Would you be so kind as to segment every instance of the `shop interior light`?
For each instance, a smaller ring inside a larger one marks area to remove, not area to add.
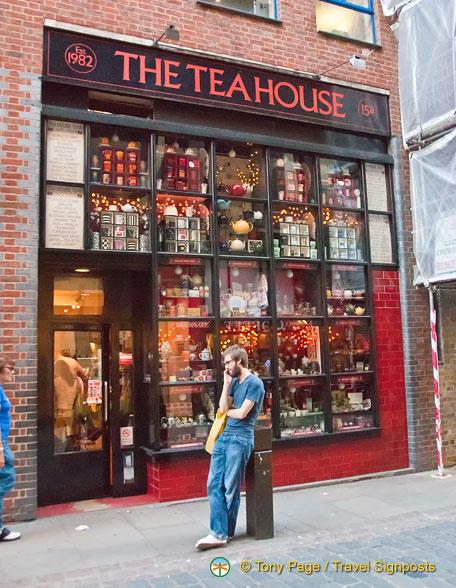
[[[171,40],[178,41],[180,40],[180,35],[178,29],[176,29],[175,25],[171,24],[170,24],[161,35],[159,38],[153,41],[153,46],[157,46],[161,39],[164,37]]]
[[[90,272],[90,269],[84,268],[78,268],[74,270],[75,272],[80,273],[86,273]]]

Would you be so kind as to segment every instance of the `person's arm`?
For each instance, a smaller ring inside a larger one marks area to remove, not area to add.
[[[234,401],[233,397],[229,396],[229,392],[230,388],[233,378],[228,374],[226,370],[224,372],[224,383],[222,393],[220,398],[219,407],[221,413],[225,413],[229,411],[232,406]]]
[[[252,408],[255,404],[255,402],[246,398],[240,408],[236,409],[230,409],[227,413],[229,417],[242,420],[247,416]]]
[[[1,427],[0,430],[0,469],[2,469],[3,468],[5,464],[4,451],[2,440],[1,431]],[[1,400],[0,402],[0,412],[1,410]]]

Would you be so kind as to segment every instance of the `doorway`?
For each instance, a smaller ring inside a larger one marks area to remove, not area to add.
[[[61,276],[53,277],[47,284],[54,284],[53,317],[41,323],[39,330],[39,363],[38,492],[38,502],[40,506],[74,501],[139,494],[146,491],[145,458],[141,448],[146,442],[149,389],[143,375],[143,353],[148,327],[142,312],[140,321],[135,314],[137,293],[145,290],[138,287],[138,279],[126,280],[123,286],[116,284],[114,295],[110,287],[114,283],[108,274],[99,278],[103,283],[104,303],[98,317],[80,314],[71,317],[71,310],[61,317],[68,305],[68,300],[75,301],[78,297],[72,290],[70,299],[64,300]],[[89,306],[94,295],[78,277],[78,291],[86,296],[85,309]]]

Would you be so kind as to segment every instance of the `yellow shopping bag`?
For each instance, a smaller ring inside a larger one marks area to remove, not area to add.
[[[219,409],[217,412],[216,417],[208,436],[206,444],[205,449],[208,453],[212,454],[213,448],[218,437],[223,431],[225,427],[227,419],[228,418],[227,413],[221,413]]]

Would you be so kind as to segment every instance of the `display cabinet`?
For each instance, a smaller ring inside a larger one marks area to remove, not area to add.
[[[316,321],[302,320],[280,320],[277,326],[278,366],[278,370],[279,376],[296,376],[312,374],[318,374],[322,372],[321,359],[320,326]]]
[[[317,204],[316,194],[314,178],[315,174],[314,170],[315,166],[314,160],[312,157],[299,153],[283,152],[273,151],[271,154],[272,167],[271,178],[271,195],[273,200],[287,201]]]
[[[256,146],[249,142],[241,143],[236,142],[216,141],[215,175],[217,197],[226,198],[227,196],[231,198],[260,199],[267,200],[265,151],[263,147]]]
[[[272,208],[273,214],[273,239],[274,257],[285,257],[304,258],[316,260],[319,256],[317,242],[317,207],[297,206],[274,203]]]
[[[220,314],[221,318],[232,317],[260,317],[269,315],[268,277],[269,273],[267,262],[262,262],[241,260],[220,261],[219,268],[220,290]]]
[[[365,230],[363,214],[350,211],[332,210],[324,207],[323,212],[324,238],[325,242],[326,259],[332,260],[363,261],[365,260],[364,232]]]
[[[365,270],[365,266],[341,265],[332,264],[326,268],[326,287],[327,309],[328,316],[334,317],[341,316],[362,316],[369,313],[369,308],[366,293],[366,285]]]
[[[360,167],[357,163],[348,161],[327,159],[321,158],[320,163],[321,191],[321,200],[323,205],[347,208],[361,208],[363,204],[360,176]]]
[[[160,382],[179,384],[187,382],[209,382],[215,380],[214,365],[214,328],[212,322],[203,320],[188,321],[172,321],[160,320],[158,334],[159,360],[160,366],[159,370]]]
[[[322,315],[320,269],[318,265],[307,264],[299,262],[289,261],[278,261],[275,265],[275,282],[276,304],[276,312],[278,317],[284,317],[297,316],[302,317]]]
[[[371,360],[371,342],[369,321],[361,319],[352,319],[331,321],[328,327],[329,359],[331,373],[350,372],[366,372],[372,369]]]
[[[160,388],[160,448],[165,449],[171,449],[204,446],[214,418],[215,404],[215,389],[213,385],[203,386],[194,384],[177,387],[164,386]]]
[[[336,376],[331,378],[331,395],[332,421],[333,431],[354,430],[359,429],[370,428],[374,426],[373,404],[372,397],[372,378],[369,376],[353,375],[355,376]]]
[[[285,438],[290,438],[309,435],[317,435],[325,432],[324,399],[324,383],[314,378],[308,378],[304,379],[292,379],[280,382],[280,424],[281,436]]]
[[[273,367],[271,363],[272,349],[271,321],[267,320],[258,321],[250,320],[235,320],[229,321],[227,320],[222,323],[220,331],[221,351],[222,352],[232,345],[237,344],[245,348],[248,355],[249,367],[254,373],[260,377],[271,377],[273,373]]]
[[[158,263],[157,285],[159,305],[158,314],[159,318],[168,317],[206,317],[213,314],[212,305],[212,270],[210,260],[190,257],[175,257],[167,259],[160,259]]]
[[[217,199],[217,223],[218,247],[220,254],[237,256],[242,255],[264,256],[269,254],[269,248],[266,225],[267,217],[265,204],[253,200],[235,199],[230,200],[224,199]]]

